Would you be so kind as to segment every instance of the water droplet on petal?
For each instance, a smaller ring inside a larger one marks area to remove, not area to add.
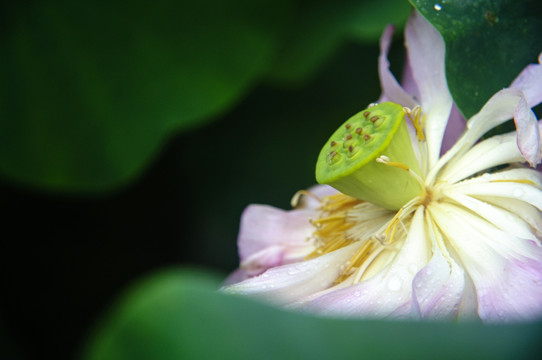
[[[402,282],[400,278],[396,276],[393,276],[388,282],[388,288],[392,291],[396,291],[400,290],[402,286]]]
[[[514,197],[518,197],[518,198],[522,196],[523,196],[524,192],[523,189],[517,188],[513,191],[513,193]]]

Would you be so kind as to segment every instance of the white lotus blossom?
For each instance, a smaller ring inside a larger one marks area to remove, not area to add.
[[[508,88],[498,92],[466,123],[455,106],[447,86],[444,70],[444,43],[440,35],[421,15],[414,13],[406,26],[407,65],[403,87],[398,83],[389,70],[387,54],[393,30],[389,27],[382,36],[379,69],[383,93],[378,106],[371,107],[352,118],[333,136],[341,136],[342,146],[332,139],[323,149],[316,173],[342,192],[326,185],[320,185],[298,194],[294,200],[295,210],[286,211],[263,205],[250,205],[243,214],[239,239],[241,268],[223,290],[227,292],[261,297],[276,304],[323,314],[346,316],[406,318],[439,318],[478,317],[485,321],[511,321],[532,319],[542,315],[542,175],[524,163],[535,166],[541,159],[539,125],[531,108],[542,101],[542,64],[529,65]],[[340,176],[330,176],[334,162],[341,162],[340,155],[355,157],[358,145],[369,143],[374,133],[367,133],[365,128],[353,126],[357,120],[377,123],[378,117],[399,114],[408,142],[406,148],[394,134],[390,146],[377,148],[364,167],[339,171]],[[517,131],[480,140],[485,133],[511,118],[515,120]],[[458,128],[466,128],[461,135]]]

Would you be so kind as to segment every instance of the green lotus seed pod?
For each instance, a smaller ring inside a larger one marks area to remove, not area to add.
[[[392,210],[397,210],[424,190],[411,172],[420,175],[419,165],[414,152],[406,124],[403,108],[399,105],[391,102],[385,102],[364,110],[350,118],[340,127],[336,130],[321,150],[316,166],[316,180],[321,184],[329,184],[345,194],[355,197],[361,200],[368,201]],[[388,165],[375,161],[382,156],[389,161]]]

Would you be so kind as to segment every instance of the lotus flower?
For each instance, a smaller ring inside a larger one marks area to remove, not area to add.
[[[402,87],[390,72],[387,54],[393,30],[388,27],[382,36],[379,70],[383,94],[379,101],[351,118],[332,135],[318,158],[316,173],[319,185],[294,197],[295,210],[285,211],[264,205],[250,205],[242,216],[239,243],[241,267],[222,291],[259,297],[281,306],[336,316],[359,317],[436,319],[479,318],[488,322],[515,321],[533,319],[542,315],[542,175],[527,165],[535,166],[541,159],[539,125],[531,108],[542,101],[542,64],[529,65],[509,87],[496,93],[479,112],[466,122],[455,106],[447,86],[444,70],[444,42],[439,33],[419,13],[413,13],[406,27],[407,65]],[[514,119],[517,131],[480,140],[485,133],[510,119]]]

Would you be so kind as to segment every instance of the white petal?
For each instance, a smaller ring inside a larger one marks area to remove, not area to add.
[[[392,36],[394,30],[392,26],[387,26],[380,40],[380,53],[378,65],[380,79],[382,90],[382,100],[391,101],[402,105],[404,106],[413,107],[417,104],[412,99],[410,95],[405,92],[391,72],[389,68],[390,65],[387,56],[391,42]]]
[[[476,273],[479,269],[498,268],[507,260],[516,260],[528,258],[532,253],[534,242],[514,236],[499,229],[487,221],[463,208],[449,203],[432,203],[428,208],[436,222],[460,257],[476,284]],[[471,266],[475,273],[470,270]]]
[[[422,107],[422,111],[426,118],[425,133],[428,147],[429,163],[430,167],[437,162],[440,154],[442,139],[451,110],[453,101],[449,92],[445,75],[444,63],[445,47],[442,37],[436,29],[417,12],[413,12],[408,22],[405,30],[406,44],[413,77],[420,93],[420,103]]]
[[[478,172],[500,165],[524,161],[523,157],[519,150],[516,141],[516,132],[503,135],[495,136],[481,142],[473,147],[463,155],[456,157],[447,164],[439,175],[439,180],[443,180],[452,183],[462,180]]]
[[[534,206],[542,210],[542,192],[534,186],[526,184],[511,182],[466,182],[459,183],[450,187],[450,191],[459,191],[467,195],[476,196],[486,196],[506,198],[521,200]]]
[[[327,293],[306,304],[306,309],[326,314],[343,315],[355,315],[369,317],[406,317],[410,315],[410,307],[412,291],[412,281],[416,273],[428,263],[430,251],[427,241],[424,226],[423,211],[421,207],[415,214],[407,237],[400,251],[389,265],[384,267],[381,271],[358,284]]]
[[[464,153],[473,145],[477,142],[480,137],[490,130],[508,120],[513,118],[516,107],[522,96],[521,91],[514,89],[503,89],[491,97],[481,110],[468,121],[467,126],[467,130],[464,134],[448,152],[442,156],[436,165],[431,170],[426,180],[429,184],[434,180],[439,170],[454,157]]]
[[[223,291],[236,294],[257,296],[279,305],[287,304],[332,286],[334,282],[340,274],[340,269],[354,254],[361,247],[361,242],[355,242],[353,244],[311,260],[275,267],[258,276],[230,286],[223,288]]]
[[[490,222],[497,228],[518,238],[527,239],[534,241],[538,241],[536,235],[532,231],[528,223],[527,223],[517,215],[511,212],[491,204],[463,194],[458,191],[452,192],[451,191],[446,193],[447,196],[463,206],[471,210],[483,218]]]
[[[512,213],[518,216],[532,227],[538,238],[542,238],[542,218],[539,210],[533,206],[520,200],[513,199],[509,198],[504,198],[492,196],[476,196],[481,200],[495,205],[507,210]]]

